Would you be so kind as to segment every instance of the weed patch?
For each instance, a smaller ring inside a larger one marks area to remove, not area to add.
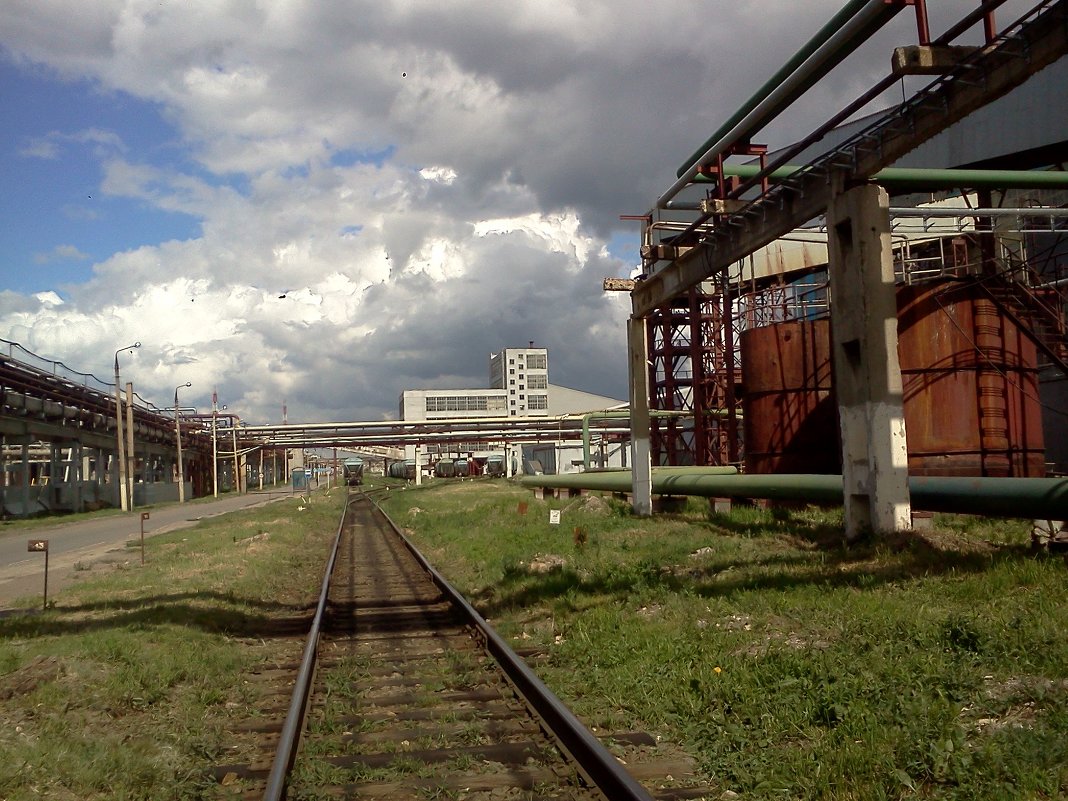
[[[13,801],[44,798],[113,799],[201,799],[216,791],[208,769],[227,754],[226,722],[233,714],[249,712],[247,691],[237,679],[265,660],[259,637],[274,632],[278,619],[303,617],[319,583],[327,546],[340,516],[341,497],[327,500],[319,496],[298,516],[289,500],[207,521],[148,541],[146,566],[131,561],[124,570],[92,571],[75,586],[57,596],[54,606],[42,613],[0,618],[0,765],[0,798]],[[253,549],[245,539],[270,530],[270,537],[255,539]]]
[[[939,515],[929,532],[845,546],[841,510],[736,508],[728,515],[709,514],[707,504],[692,499],[672,514],[641,520],[613,499],[538,501],[508,482],[481,483],[459,488],[443,483],[390,496],[386,511],[406,525],[419,548],[514,644],[548,654],[536,667],[551,688],[597,730],[645,729],[689,752],[715,798],[728,791],[745,798],[1048,798],[1068,796],[1068,643],[1061,624],[1068,612],[1068,583],[1063,561],[1030,553],[1028,524]],[[560,526],[548,524],[549,509],[561,510]]]

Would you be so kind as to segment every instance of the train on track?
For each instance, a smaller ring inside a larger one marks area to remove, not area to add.
[[[343,463],[343,474],[345,482],[348,486],[359,486],[363,484],[364,464],[364,460],[358,457],[351,457],[345,459]]]
[[[506,475],[504,455],[489,455],[484,460],[462,457],[453,458],[449,457],[439,458],[430,469],[435,478],[463,478],[484,475],[493,478],[498,478]],[[415,480],[416,464],[413,459],[389,463],[386,473],[389,477]]]

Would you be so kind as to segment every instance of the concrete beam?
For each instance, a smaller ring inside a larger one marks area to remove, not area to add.
[[[895,48],[891,61],[892,73],[897,76],[916,75],[939,75],[950,71],[966,58],[975,52],[975,47],[959,46],[942,46],[929,45],[925,46],[911,46]]]

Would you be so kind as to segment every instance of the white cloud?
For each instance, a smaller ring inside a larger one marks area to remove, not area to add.
[[[8,56],[90,84],[106,96],[134,96],[156,105],[181,134],[175,158],[131,153],[134,136],[86,124],[73,132],[42,133],[18,150],[29,159],[57,159],[74,143],[94,155],[102,170],[101,195],[195,217],[202,226],[197,237],[134,248],[99,261],[89,282],[69,289],[64,304],[0,292],[0,331],[69,363],[106,371],[117,342],[143,340],[127,371],[147,390],[165,399],[179,380],[192,380],[191,399],[208,397],[216,384],[224,401],[248,419],[278,419],[285,398],[293,420],[395,415],[397,393],[405,387],[485,381],[488,352],[533,340],[551,347],[553,382],[620,396],[624,393],[626,297],[600,292],[604,275],[629,275],[637,256],[616,260],[605,248],[622,214],[643,213],[674,178],[675,167],[841,6],[841,0],[647,3],[636,0],[519,0],[513,3],[404,1],[369,3],[83,0],[74,15],[67,0],[5,0],[0,41]],[[870,56],[850,62],[772,133],[778,145],[823,119],[849,85],[886,72],[887,43],[910,43],[916,34],[909,10]],[[972,10],[975,0],[932,4],[936,18]],[[72,245],[59,244],[42,258],[84,258]],[[83,220],[99,213],[70,205],[61,212]]]
[[[45,253],[38,253],[34,254],[34,263],[43,265],[59,261],[83,261],[89,259],[89,255],[79,250],[76,246],[68,244],[63,244],[55,246],[51,251]]]
[[[46,138],[39,138],[27,142],[18,151],[20,156],[31,158],[37,158],[47,160],[55,160],[59,158],[60,152],[59,146],[54,140]]]

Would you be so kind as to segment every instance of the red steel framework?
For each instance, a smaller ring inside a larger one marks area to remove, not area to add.
[[[717,282],[693,289],[648,317],[650,409],[688,412],[685,417],[653,417],[650,426],[650,445],[654,465],[720,465],[737,463],[740,450],[735,386],[736,382],[734,328],[730,295],[724,292],[724,284]]]

